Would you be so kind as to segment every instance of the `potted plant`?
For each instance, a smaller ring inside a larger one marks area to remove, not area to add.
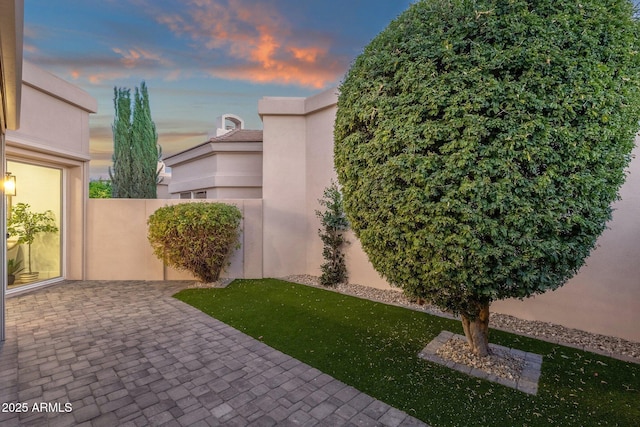
[[[12,285],[15,281],[15,275],[24,269],[21,267],[22,261],[21,261],[14,259],[8,259],[7,262],[7,270],[8,285]]]
[[[39,213],[31,212],[29,204],[21,203],[17,203],[12,209],[7,225],[7,230],[9,235],[18,237],[18,244],[28,244],[28,257],[27,272],[21,275],[25,281],[32,281],[37,279],[38,272],[32,272],[32,255],[31,246],[39,233],[57,232],[58,228],[55,224],[54,213],[50,210]]]

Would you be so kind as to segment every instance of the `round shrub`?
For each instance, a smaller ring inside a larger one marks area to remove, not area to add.
[[[242,216],[240,211],[237,207],[221,203],[186,203],[163,207],[155,211],[148,219],[148,237],[156,256],[170,266],[180,270],[187,270],[203,282],[212,282],[217,280],[223,268],[228,265],[227,259],[232,248],[239,248],[239,226]]]
[[[511,297],[522,298],[562,286],[581,267],[612,214],[611,206],[624,179],[640,117],[640,30],[628,0],[424,0],[415,3],[378,35],[355,61],[340,88],[335,129],[335,165],[343,191],[345,212],[373,266],[392,283],[445,309],[460,313],[467,320],[487,319],[490,301]]]

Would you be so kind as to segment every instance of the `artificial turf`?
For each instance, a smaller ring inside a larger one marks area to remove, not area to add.
[[[443,330],[462,333],[460,322],[420,312],[275,279],[237,280],[224,289],[190,289],[179,292],[175,297],[269,345],[328,374],[433,426],[640,426],[640,365],[508,333],[491,330],[490,342],[543,355],[542,373],[537,396],[532,396],[501,385],[478,379],[418,358],[419,351]]]

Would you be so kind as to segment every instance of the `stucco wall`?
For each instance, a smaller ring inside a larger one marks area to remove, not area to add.
[[[158,207],[191,201],[148,199],[90,199],[88,205],[87,220],[89,224],[87,236],[87,263],[86,280],[194,280],[190,273],[165,267],[161,261],[156,258],[147,239],[147,219]],[[236,278],[262,278],[262,200],[214,200],[237,206],[243,213],[241,243],[241,249],[235,250],[230,259],[231,264],[221,276]]]
[[[333,163],[333,122],[335,118],[337,97],[335,88],[310,98],[262,98],[258,108],[264,123],[264,174],[263,189],[265,208],[264,224],[265,234],[265,275],[277,277],[292,274],[308,274],[319,275],[322,262],[322,244],[317,233],[320,223],[314,212],[321,207],[317,202],[335,174]],[[640,248],[640,149],[636,149],[627,181],[621,191],[622,200],[616,204],[616,210],[609,228],[598,241],[598,246],[579,273],[561,289],[523,301],[512,300],[493,303],[492,310],[525,319],[550,322],[602,334],[640,341],[640,270],[638,259]],[[380,288],[391,288],[372,267],[353,233],[346,233],[350,242],[345,251],[350,282]]]
[[[336,177],[333,162],[333,123],[335,119],[337,96],[337,89],[333,88],[310,98],[265,97],[260,101],[259,110],[264,126],[263,195],[265,206],[264,228],[265,232],[265,276],[280,277],[292,274],[305,274],[320,275],[323,247],[318,235],[320,222],[314,211],[321,209],[318,200],[323,197],[324,190]],[[385,289],[391,288],[371,266],[358,241],[350,231],[346,236],[350,243],[344,248],[350,282]]]
[[[296,115],[263,115],[264,128],[263,133],[263,214],[264,233],[263,248],[265,277],[278,277],[305,272],[307,247],[305,240],[308,224],[306,209],[306,121],[304,115],[304,98],[281,98],[268,98],[260,101],[259,108],[262,114],[268,114],[270,110],[279,111],[283,108],[295,111]]]
[[[499,313],[509,314],[528,320],[541,320],[579,329],[640,341],[640,333],[637,328],[640,323],[640,135],[636,140],[636,146],[628,177],[620,192],[621,200],[614,204],[615,211],[607,229],[598,240],[597,245],[578,274],[560,289],[530,298],[524,301],[508,300],[495,302],[492,306],[492,310]]]
[[[180,193],[206,191],[208,198],[231,198],[235,199],[262,198],[262,142],[217,142],[215,143],[202,144],[184,152],[169,157],[164,160],[166,165],[172,168],[172,175],[167,187],[168,198],[180,198]]]
[[[6,151],[7,159],[18,162],[28,163],[61,169],[63,173],[63,205],[64,217],[62,226],[63,236],[63,262],[62,271],[64,278],[74,280],[83,279],[85,252],[84,242],[85,224],[85,201],[88,197],[89,149],[89,114],[97,111],[97,102],[89,94],[75,86],[25,61],[23,65],[23,75],[21,114],[21,126],[19,130],[6,132]],[[31,182],[38,177],[20,176],[17,183],[18,191],[26,185],[38,185]]]
[[[9,134],[10,143],[14,146],[27,148],[32,151],[38,151],[85,160],[89,160],[89,113],[97,112],[97,101],[81,89],[25,61],[23,65],[22,108],[20,131]]]

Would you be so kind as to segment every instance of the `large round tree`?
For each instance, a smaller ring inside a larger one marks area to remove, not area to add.
[[[378,35],[355,61],[340,88],[335,129],[335,164],[344,195],[344,204],[350,223],[374,267],[391,283],[442,308],[460,314],[467,339],[475,354],[487,355],[489,308],[491,301],[513,297],[522,298],[560,287],[580,269],[609,219],[628,165],[640,116],[640,27],[628,0],[425,0],[415,3]]]

